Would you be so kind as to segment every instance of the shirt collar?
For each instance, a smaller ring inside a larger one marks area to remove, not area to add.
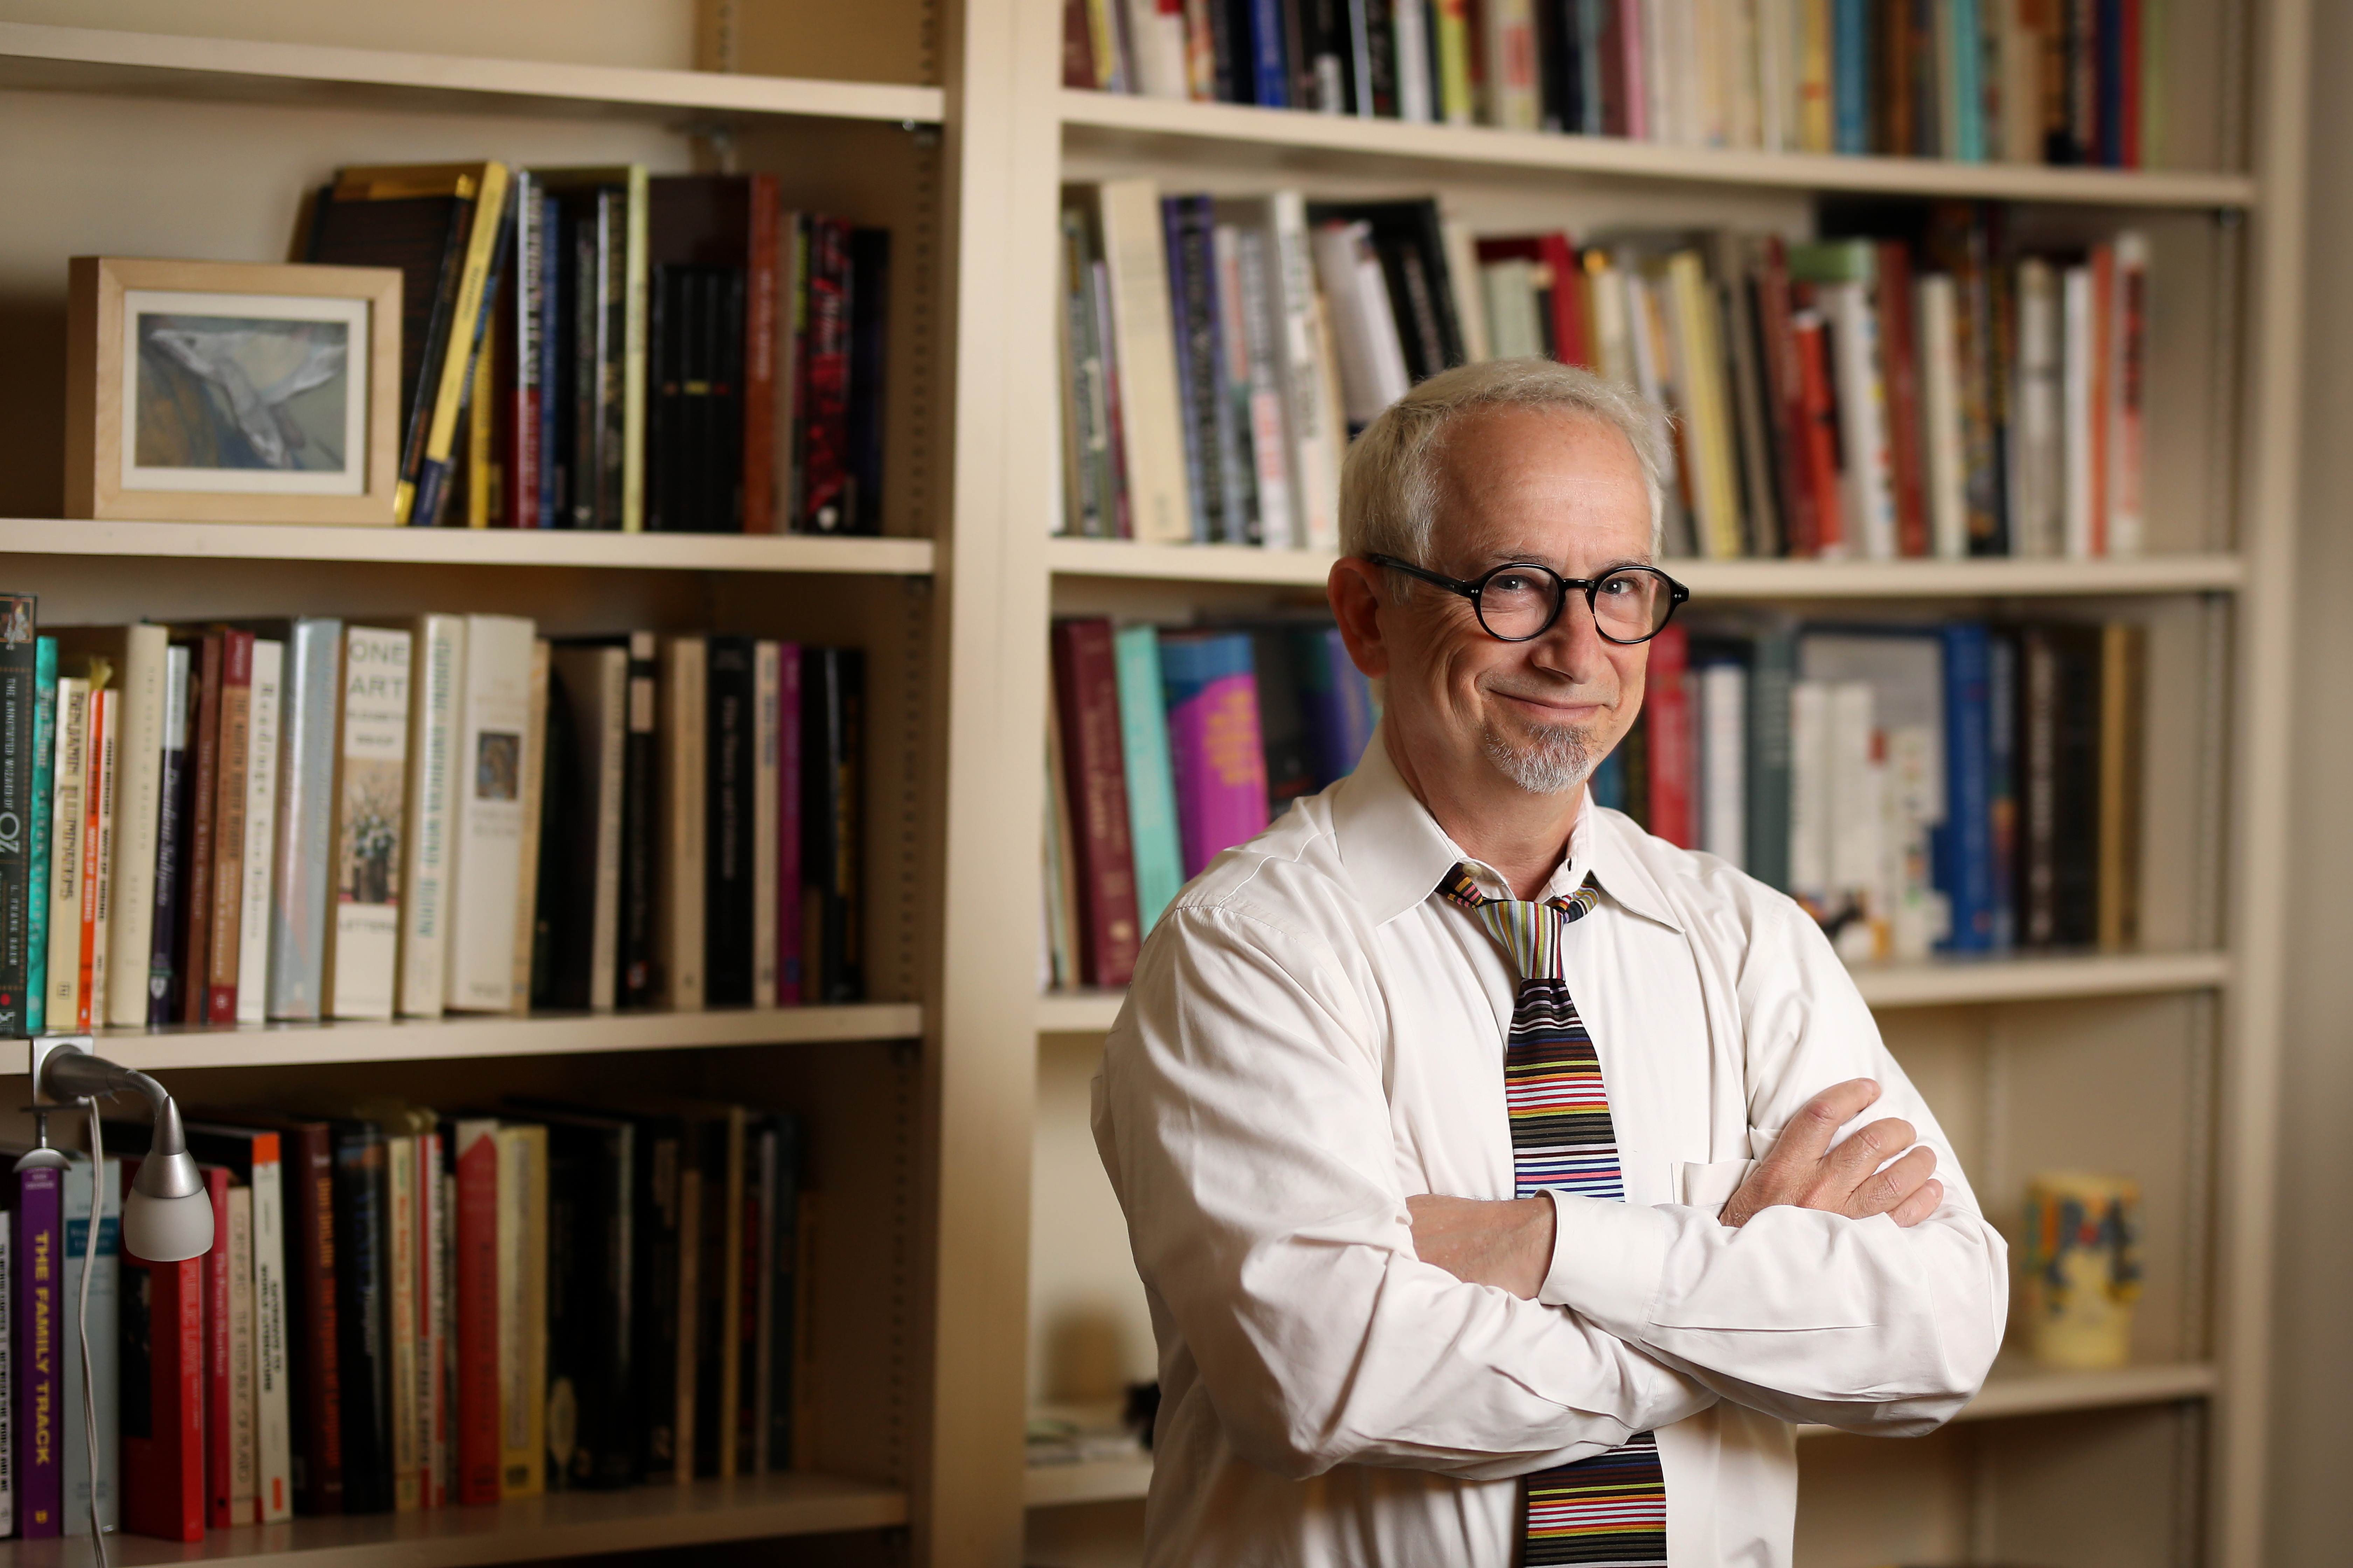
[[[1333,806],[1333,829],[1340,861],[1377,924],[1386,923],[1428,899],[1458,863],[1480,864],[1455,845],[1399,776],[1388,754],[1383,731],[1377,728],[1360,762],[1338,793]],[[1546,897],[1572,893],[1590,875],[1609,898],[1628,910],[1680,931],[1665,894],[1638,852],[1641,831],[1618,814],[1595,809],[1589,792],[1583,798],[1571,834],[1569,856],[1546,885]]]

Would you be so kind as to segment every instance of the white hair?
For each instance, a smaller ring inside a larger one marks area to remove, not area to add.
[[[1476,363],[1450,369],[1420,383],[1376,417],[1348,449],[1341,479],[1339,536],[1342,553],[1357,556],[1377,553],[1426,563],[1438,514],[1440,462],[1450,427],[1463,414],[1492,406],[1554,409],[1602,423],[1624,437],[1640,465],[1650,509],[1652,550],[1660,548],[1663,527],[1663,486],[1670,466],[1665,414],[1652,402],[1590,371],[1546,359],[1525,358]]]

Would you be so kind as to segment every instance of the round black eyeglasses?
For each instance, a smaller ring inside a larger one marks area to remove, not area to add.
[[[1364,558],[1375,565],[1398,571],[1471,600],[1482,629],[1500,641],[1525,642],[1543,636],[1556,624],[1572,588],[1587,599],[1599,635],[1616,645],[1630,646],[1648,641],[1666,626],[1676,607],[1690,599],[1690,590],[1653,566],[1620,566],[1596,579],[1567,579],[1546,566],[1524,563],[1497,566],[1472,580],[1452,579],[1385,554],[1369,554]]]

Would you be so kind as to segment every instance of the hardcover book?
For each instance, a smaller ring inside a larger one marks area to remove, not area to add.
[[[274,880],[279,749],[282,734],[285,645],[280,639],[257,637],[253,645],[241,905],[236,1018],[238,1023],[258,1023],[266,1019],[270,891]],[[118,913],[128,912],[118,903]]]
[[[445,1005],[445,958],[451,891],[452,835],[456,793],[464,773],[458,757],[459,707],[465,681],[467,618],[458,615],[424,615],[411,627],[410,697],[401,831],[400,918],[397,960],[397,1011],[404,1016],[440,1016]]]
[[[1123,987],[1131,978],[1141,940],[1122,738],[1119,682],[1110,624],[1103,619],[1059,621],[1052,628],[1053,671],[1079,870],[1080,975],[1089,986]]]
[[[157,838],[163,810],[164,722],[169,700],[170,647],[168,627],[145,623],[124,626],[59,629],[57,653],[63,658],[103,657],[112,668],[108,688],[117,693],[115,806],[111,814],[114,845],[108,896],[108,989],[104,1003],[92,1013],[112,1026],[136,1027],[147,1022],[148,972],[160,857]]]
[[[37,1037],[46,1031],[49,868],[57,731],[58,650],[55,637],[39,637],[37,642],[27,841],[27,874],[25,879],[26,975],[24,991],[25,1033]]]
[[[1247,633],[1164,633],[1160,649],[1168,717],[1172,768],[1187,879],[1198,875],[1219,852],[1248,839],[1268,825],[1265,761],[1259,732],[1259,706],[1250,638]]]
[[[28,595],[0,595],[0,823],[15,823],[16,831],[0,835],[0,1037],[26,1033],[29,885],[29,841],[25,829],[32,806],[36,703],[36,596]]]
[[[528,619],[498,616],[469,616],[465,689],[459,724],[458,774],[452,839],[452,898],[445,961],[445,1003],[451,1009],[506,1012],[512,1006],[518,914],[523,873],[522,859],[531,716],[533,626]]]
[[[407,630],[347,626],[340,677],[333,860],[336,910],[328,929],[324,1014],[340,1018],[388,1018],[393,1016],[400,920],[401,842],[411,679],[411,635]]]
[[[12,1425],[16,1439],[11,1467],[18,1532],[26,1539],[55,1537],[63,1532],[63,1400],[62,1202],[66,1156],[55,1150],[38,1149],[17,1157],[11,1176],[10,1254]]]
[[[279,758],[278,820],[269,948],[268,1017],[305,1021],[319,1018],[324,982],[324,950],[332,889],[331,875],[338,683],[343,623],[335,618],[306,617],[286,626],[286,687],[282,708],[284,737]]]

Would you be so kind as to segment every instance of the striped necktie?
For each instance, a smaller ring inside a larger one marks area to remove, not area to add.
[[[1512,962],[1520,981],[1503,1063],[1518,1198],[1535,1196],[1549,1187],[1592,1198],[1625,1199],[1618,1149],[1599,1058],[1564,981],[1560,945],[1567,926],[1593,910],[1599,891],[1589,877],[1573,896],[1537,902],[1488,897],[1479,890],[1469,867],[1458,864],[1437,891],[1471,913]],[[1519,1563],[1525,1565],[1577,1564],[1599,1568],[1666,1568],[1666,1489],[1654,1436],[1646,1431],[1597,1457],[1523,1477]]]

